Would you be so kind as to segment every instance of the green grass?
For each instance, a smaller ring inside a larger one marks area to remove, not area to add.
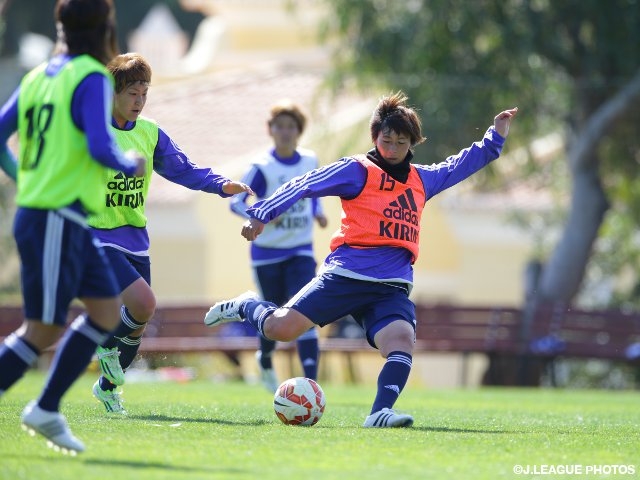
[[[201,380],[185,383],[138,383],[125,386],[126,407],[131,414],[125,418],[108,418],[90,392],[95,376],[84,376],[74,385],[63,401],[63,410],[74,433],[86,443],[87,451],[75,457],[65,456],[47,448],[42,437],[30,437],[20,429],[19,416],[24,405],[38,394],[44,380],[43,373],[31,372],[0,400],[0,479],[8,479],[164,479],[309,479],[372,480],[436,479],[573,478],[577,475],[514,475],[514,465],[625,465],[633,466],[636,475],[585,475],[589,478],[640,478],[640,393],[629,391],[518,389],[436,390],[408,387],[395,407],[415,416],[415,425],[409,429],[363,429],[361,425],[375,393],[373,386],[323,385],[328,400],[325,415],[315,427],[285,427],[273,415],[270,395],[259,386],[236,383],[217,383]]]

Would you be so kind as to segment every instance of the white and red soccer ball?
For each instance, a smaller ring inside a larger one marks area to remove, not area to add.
[[[277,416],[285,425],[296,425],[311,426],[316,424],[322,416],[325,408],[326,402],[324,392],[318,383],[311,379],[303,377],[295,377],[285,381],[277,388],[274,398],[274,409]]]

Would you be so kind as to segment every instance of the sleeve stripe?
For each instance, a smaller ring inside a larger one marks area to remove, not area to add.
[[[301,192],[310,186],[315,185],[324,181],[328,178],[335,176],[341,171],[349,166],[349,162],[336,162],[320,169],[311,171],[303,177],[305,182],[299,181],[288,185],[293,187],[274,198],[270,200],[265,200],[259,208],[254,208],[253,212],[253,216],[259,220],[264,220],[268,212],[275,209],[292,198],[300,196]],[[279,188],[274,195],[278,194],[280,190]]]

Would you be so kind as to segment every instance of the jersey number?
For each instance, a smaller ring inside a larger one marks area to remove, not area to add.
[[[25,160],[22,169],[27,170],[35,169],[38,165],[45,145],[45,134],[51,123],[54,110],[54,105],[50,104],[44,104],[38,108],[34,106],[26,111],[26,116],[28,124],[27,129],[27,145],[25,151]]]
[[[386,173],[382,173],[381,178],[379,189],[379,190],[386,191],[393,191],[396,181]]]

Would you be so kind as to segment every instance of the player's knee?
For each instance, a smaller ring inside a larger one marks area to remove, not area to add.
[[[265,321],[263,329],[263,333],[268,339],[286,342],[295,340],[298,336],[297,330],[293,329],[291,324],[282,320],[282,319],[272,317]]]
[[[40,322],[30,321],[25,321],[20,329],[15,333],[24,340],[35,347],[39,352],[53,345],[59,338],[64,329],[56,325],[45,325]]]
[[[127,310],[136,322],[141,323],[147,323],[153,316],[155,314],[156,306],[155,298],[151,297],[146,299],[135,302],[127,306]]]
[[[413,353],[414,342],[412,338],[411,339],[401,338],[396,338],[394,339],[390,339],[388,340],[378,347],[380,354],[383,358],[387,358],[391,352],[403,352],[412,355]]]
[[[375,342],[382,356],[386,358],[388,354],[394,351],[402,351],[412,355],[414,344],[415,335],[413,329],[409,323],[402,321],[397,321],[390,324],[375,335]]]

